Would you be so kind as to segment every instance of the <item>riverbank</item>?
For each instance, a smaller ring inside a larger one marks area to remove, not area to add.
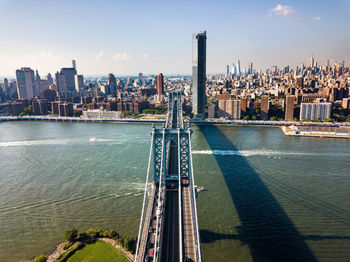
[[[282,126],[281,128],[285,135],[289,136],[310,137],[318,137],[339,138],[345,138],[350,139],[350,127],[325,126]]]
[[[319,122],[281,121],[274,121],[252,120],[234,120],[212,119],[207,119],[203,120],[199,119],[191,119],[184,122],[199,125],[216,125],[239,126],[270,126],[274,127],[289,126],[309,126],[332,127],[341,127],[345,126],[350,127],[350,122]],[[42,121],[65,122],[93,123],[100,123],[104,122],[115,123],[125,123],[160,124],[165,123],[165,119],[158,119],[154,118],[146,119],[122,118],[118,119],[104,118],[92,118],[70,117],[41,116],[40,116],[0,116],[0,121]]]
[[[134,261],[134,255],[133,255],[118,244],[117,244],[115,240],[108,238],[92,238],[94,239],[89,238],[88,242],[95,241],[102,241],[107,243],[111,245],[120,251],[130,262]],[[48,255],[47,260],[47,262],[53,262],[61,255],[65,252],[68,251],[63,247],[69,242],[65,241],[58,244],[57,244],[52,253]],[[83,243],[87,241],[82,241]]]

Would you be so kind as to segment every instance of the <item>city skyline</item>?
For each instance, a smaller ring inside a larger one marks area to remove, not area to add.
[[[56,72],[58,68],[70,66],[72,58],[77,60],[77,70],[84,75],[105,75],[111,72],[117,75],[135,75],[138,71],[147,74],[191,74],[191,48],[188,48],[192,33],[204,30],[208,31],[207,66],[207,73],[224,73],[226,65],[240,60],[243,69],[252,61],[256,70],[269,68],[274,65],[281,67],[289,64],[292,68],[303,63],[307,65],[308,59],[312,54],[319,64],[325,64],[327,59],[332,62],[345,60],[347,65],[350,58],[350,37],[343,33],[350,24],[346,16],[350,8],[348,1],[316,1],[303,2],[299,1],[270,1],[245,3],[232,3],[228,1],[192,3],[177,2],[159,5],[157,0],[147,4],[137,0],[132,3],[105,1],[97,3],[78,1],[71,3],[65,1],[61,4],[39,0],[30,3],[17,1],[0,1],[0,13],[4,22],[0,27],[2,31],[0,71],[0,77],[14,77],[16,69],[26,67],[37,69],[43,75]],[[16,10],[16,18],[13,17],[13,10]]]

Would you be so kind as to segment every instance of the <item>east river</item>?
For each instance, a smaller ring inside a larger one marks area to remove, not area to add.
[[[206,190],[199,193],[197,203],[203,256],[205,261],[350,261],[350,140],[323,138],[305,138],[284,136],[280,128],[193,126],[192,145],[196,185],[204,186]],[[76,227],[81,231],[94,227],[116,230],[121,233],[136,236],[138,227],[150,142],[150,125],[116,124],[55,123],[38,122],[0,122],[0,261],[4,262],[29,260],[42,253],[48,254],[63,237],[66,230]]]

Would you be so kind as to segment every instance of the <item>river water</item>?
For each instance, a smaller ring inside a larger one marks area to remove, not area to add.
[[[350,261],[350,140],[313,138],[287,137],[278,128],[193,126],[192,145],[196,184],[204,186],[206,190],[199,193],[197,203],[204,261]],[[138,227],[150,141],[150,125],[34,122],[2,122],[0,126],[0,262],[26,261],[42,253],[49,253],[57,242],[62,241],[66,230],[76,227],[81,231],[91,227],[114,229],[121,233],[136,236]]]

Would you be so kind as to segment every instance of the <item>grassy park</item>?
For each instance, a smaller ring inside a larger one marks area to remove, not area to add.
[[[68,262],[82,262],[80,261],[89,262],[103,262],[107,261],[112,262],[128,262],[129,260],[117,249],[111,245],[105,242],[101,241],[96,241],[95,243],[86,245],[81,249],[75,252],[67,261]]]

